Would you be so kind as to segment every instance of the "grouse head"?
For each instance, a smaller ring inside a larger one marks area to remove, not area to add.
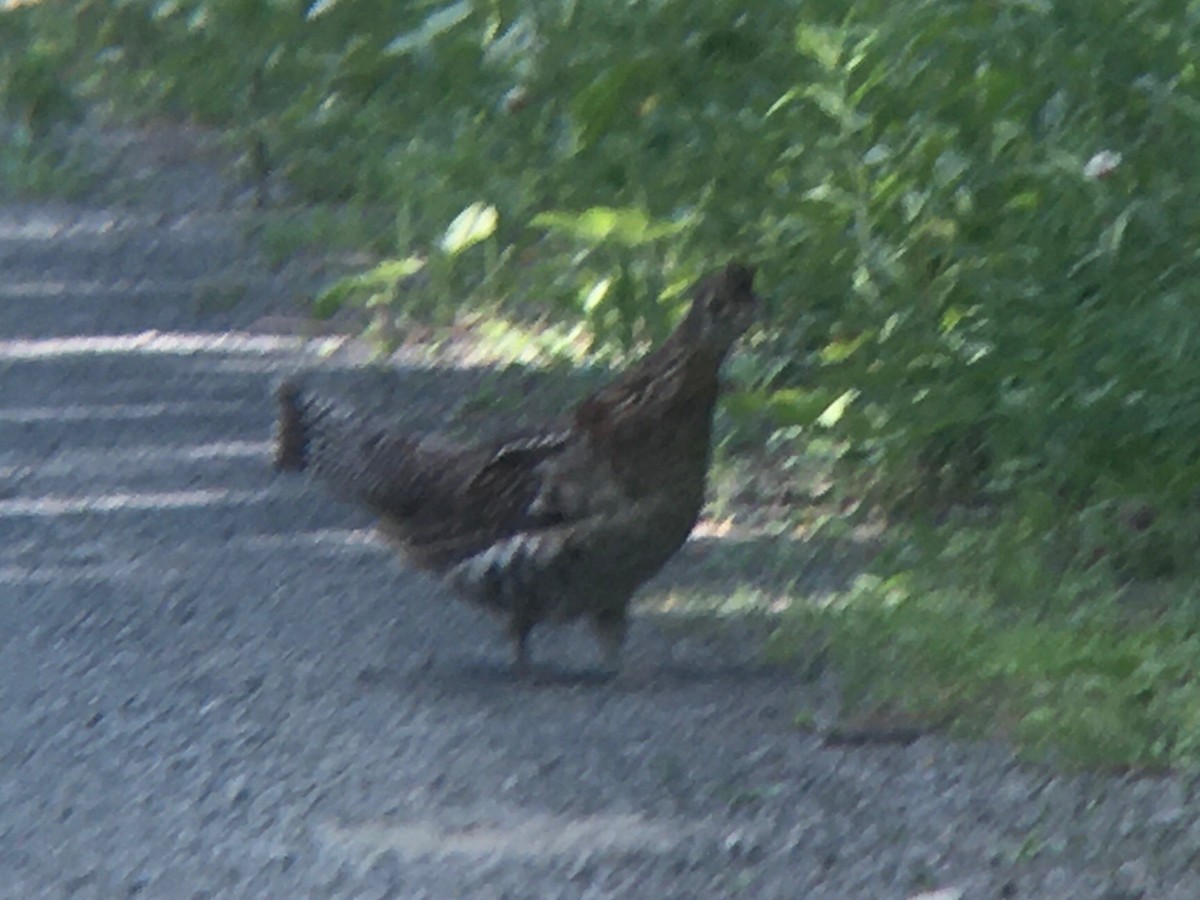
[[[730,263],[724,270],[701,281],[695,288],[692,305],[679,329],[680,337],[690,346],[704,346],[722,358],[732,345],[753,322],[758,312],[759,299],[753,290],[754,269],[741,263]]]

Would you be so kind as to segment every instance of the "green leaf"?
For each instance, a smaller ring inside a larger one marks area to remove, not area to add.
[[[305,17],[307,21],[312,21],[323,15],[341,2],[341,0],[317,0],[308,9]]]
[[[1123,211],[1101,234],[1099,242],[1099,247],[1102,253],[1112,255],[1117,253],[1120,248],[1133,211],[1132,206]]]
[[[383,294],[389,296],[399,281],[414,274],[423,268],[425,261],[417,256],[403,259],[384,260],[367,271],[340,279],[321,292],[314,302],[313,314],[318,318],[329,318],[352,300],[362,305],[370,305],[373,299]]]
[[[428,16],[420,27],[397,36],[383,49],[386,54],[401,55],[425,48],[436,38],[449,31],[469,17],[472,12],[472,4],[467,0],[461,0],[437,11]]]
[[[869,119],[852,108],[851,103],[842,90],[828,85],[817,84],[808,86],[803,92],[803,96],[813,101],[822,112],[849,132],[856,132],[866,127],[869,123]]]
[[[595,281],[582,296],[580,307],[584,312],[591,313],[603,303],[614,281],[610,276]]]
[[[792,88],[787,91],[772,103],[766,113],[764,118],[770,118],[781,109],[793,102],[798,97],[803,93],[797,88]]]
[[[357,287],[375,288],[392,286],[401,279],[417,273],[424,267],[425,261],[419,257],[412,256],[402,259],[396,259],[384,260],[367,271],[352,278]]]
[[[454,256],[477,243],[489,237],[495,232],[498,221],[498,213],[494,206],[475,202],[460,212],[450,224],[442,238],[440,245],[443,251],[450,256]]]
[[[771,392],[757,391],[730,392],[723,401],[726,408],[733,416],[747,418],[758,415],[766,415],[776,427],[808,427],[815,423],[830,404],[832,393],[824,389],[809,390],[798,388],[790,388]]]
[[[939,155],[935,162],[933,170],[933,179],[939,186],[946,187],[953,185],[970,169],[970,161],[957,151],[948,150]]]
[[[801,196],[800,200],[817,203],[828,204],[835,208],[847,210],[853,209],[855,199],[853,195],[840,187],[826,182],[804,192]]]
[[[815,60],[828,72],[837,69],[843,50],[843,34],[833,28],[806,23],[802,23],[796,30],[795,45],[799,52]]]
[[[588,243],[599,244],[608,241],[626,246],[637,246],[678,233],[686,227],[687,222],[669,222],[652,220],[642,209],[634,208],[593,207],[581,213],[547,212],[535,216],[532,224],[550,231],[565,234]]]
[[[353,278],[343,278],[335,282],[320,293],[315,304],[316,314],[322,318],[326,318],[341,308],[352,295],[356,289],[353,283]]]
[[[818,417],[817,423],[826,428],[831,427],[840,421],[849,405],[859,395],[857,390],[851,389],[846,391],[833,401]]]
[[[868,339],[868,335],[864,333],[853,339],[835,339],[821,349],[819,356],[823,363],[830,364],[842,362],[851,357]]]
[[[571,112],[577,124],[579,145],[585,147],[592,143],[600,136],[608,132],[623,112],[632,118],[637,101],[641,99],[638,87],[645,82],[644,71],[646,67],[641,60],[633,60],[628,63],[614,66],[608,69],[588,86],[578,91],[571,103]]]

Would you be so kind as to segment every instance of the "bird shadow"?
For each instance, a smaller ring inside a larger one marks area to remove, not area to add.
[[[417,683],[448,688],[494,691],[498,688],[529,689],[564,688],[604,688],[613,685],[621,676],[598,668],[576,668],[545,662],[536,663],[523,673],[510,664],[497,660],[455,657],[450,659],[426,660],[410,666],[391,665],[366,667],[357,674],[356,681],[363,687],[388,691],[407,690]]]
[[[531,670],[521,673],[510,662],[501,629],[479,619],[478,610],[449,596],[437,582],[428,583],[438,610],[415,645],[412,621],[396,626],[390,650],[357,674],[357,683],[365,689],[402,693],[416,689],[470,695],[482,692],[569,691],[624,693],[670,691],[707,686],[804,683],[821,673],[823,656],[818,646],[797,648],[797,659],[772,659],[763,650],[789,613],[778,608],[778,597],[802,604],[822,592],[843,588],[855,575],[853,563],[865,552],[854,543],[787,536],[759,536],[742,539],[705,537],[692,541],[678,559],[649,585],[632,612],[633,625],[621,670],[616,675],[592,662],[597,652],[593,636],[584,624],[547,624],[535,631]],[[457,643],[433,638],[433,632],[458,635]],[[380,615],[396,615],[390,601],[381,606]],[[746,604],[737,591],[748,588]]]
[[[600,691],[608,693],[638,693],[719,684],[777,682],[790,679],[793,672],[787,666],[763,662],[723,662],[715,664],[684,661],[669,661],[648,665],[639,665],[618,673],[596,668],[574,667],[547,662],[537,663],[524,673],[500,661],[455,659],[418,667],[388,666],[366,667],[357,674],[356,683],[367,689],[401,692],[409,690],[416,684],[461,693],[485,693],[492,696],[497,689],[545,691],[564,689],[571,691]]]

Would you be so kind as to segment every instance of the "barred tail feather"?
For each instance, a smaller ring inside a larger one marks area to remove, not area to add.
[[[279,408],[274,461],[276,470],[307,473],[343,499],[364,504],[381,514],[401,517],[411,514],[411,508],[422,496],[426,473],[413,470],[413,456],[420,442],[390,430],[389,425],[351,406],[310,394],[291,381],[285,381],[276,391]]]

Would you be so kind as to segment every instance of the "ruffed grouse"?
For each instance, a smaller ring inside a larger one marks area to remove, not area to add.
[[[635,590],[662,567],[688,538],[703,505],[720,366],[732,345],[753,320],[757,305],[751,268],[734,263],[697,285],[689,312],[664,344],[582,402],[562,428],[534,431],[490,443],[465,445],[435,434],[402,434],[367,415],[306,394],[291,381],[279,388],[280,415],[275,463],[280,470],[308,470],[342,496],[366,506],[379,517],[379,529],[416,567],[437,574],[457,593],[506,617],[518,671],[528,670],[527,638],[536,623],[588,617],[602,643],[606,668],[614,672],[627,630],[628,605]]]

